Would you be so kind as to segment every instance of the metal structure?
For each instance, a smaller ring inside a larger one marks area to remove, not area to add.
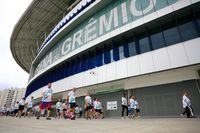
[[[42,44],[46,37],[52,30],[57,24],[74,6],[78,4],[81,0],[33,0],[29,7],[27,9],[21,17],[15,26],[10,39],[10,48],[13,56],[16,61],[20,66],[22,68],[27,72],[29,73],[30,71],[31,66],[32,62],[37,54],[41,44]]]

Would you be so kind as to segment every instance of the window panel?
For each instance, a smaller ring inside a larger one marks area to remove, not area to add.
[[[110,63],[114,61],[113,58],[113,53],[112,46],[110,45],[105,45],[104,48],[104,63],[106,64]]]
[[[124,59],[125,58],[124,53],[124,47],[121,43],[121,45],[119,45],[118,49],[119,47],[119,57],[120,59]]]
[[[82,58],[78,57],[76,59],[76,73],[79,73],[81,70],[81,59]]]
[[[139,43],[140,52],[143,53],[150,51],[151,49],[148,37],[145,32],[141,34],[140,33],[138,41]]]
[[[89,62],[88,66],[89,64],[89,69],[91,69],[95,67],[95,52],[91,51],[89,53]]]
[[[124,40],[123,44],[124,48],[124,55],[127,59],[129,57],[129,53],[128,44],[128,40]]]
[[[173,22],[168,22],[162,25],[162,28],[164,36],[166,43],[168,46],[174,44],[179,43],[181,41],[180,36],[178,32],[178,29],[177,29],[175,21],[171,21]]]
[[[84,71],[88,70],[88,54],[84,54],[82,58],[82,71]]]
[[[75,64],[74,66],[75,63],[74,60],[71,60],[70,65],[70,75],[73,75],[75,71],[74,72],[75,68]]]
[[[133,40],[129,42],[128,45],[129,52],[129,56],[132,56],[137,55],[136,42]]]
[[[103,60],[103,48],[97,48],[96,51],[96,62],[95,62],[97,67],[102,66],[104,61]]]
[[[69,72],[70,68],[69,70],[70,65],[69,67],[69,62],[66,63],[65,72],[65,77],[68,77],[69,76]]]
[[[153,50],[158,49],[164,47],[165,47],[165,43],[162,32],[159,26],[157,27],[156,27],[152,29],[149,30],[150,36],[151,41]]]
[[[115,42],[113,42],[113,58],[116,62],[117,61],[120,59],[119,55],[119,51],[118,44]]]

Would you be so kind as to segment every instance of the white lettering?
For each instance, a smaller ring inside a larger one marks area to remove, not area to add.
[[[89,20],[90,23],[86,26],[85,31],[85,43],[92,40],[96,38],[97,36],[96,32],[93,32],[97,30],[96,29],[97,23],[96,25],[97,21],[96,18],[94,21],[93,19],[91,23]]]
[[[116,6],[113,10],[114,12],[113,16],[114,14],[114,27],[117,27],[119,25],[118,22],[118,11]]]
[[[99,30],[100,28],[99,34],[102,35],[104,30],[104,27],[106,32],[107,32],[111,30],[112,25],[113,21],[113,16],[114,18],[114,27],[117,27],[118,25],[118,16],[117,7],[115,7],[115,8],[111,10],[107,21],[106,16],[105,14],[100,17],[99,21],[100,25],[99,23]]]
[[[128,22],[128,20],[127,9],[126,2],[125,2],[121,4],[122,14],[122,20],[123,24],[127,22]]]
[[[47,60],[45,61],[47,65],[45,67],[52,63],[52,52],[50,52],[49,55],[48,54],[46,58],[45,59]]]
[[[62,55],[66,55],[69,51],[70,53],[71,43],[71,38],[69,38],[65,40],[62,46]]]
[[[80,47],[83,43],[81,39],[81,38],[83,34],[83,30],[81,28],[79,31],[75,33],[73,37],[72,50],[73,50],[76,48],[76,44],[78,46],[79,45]]]

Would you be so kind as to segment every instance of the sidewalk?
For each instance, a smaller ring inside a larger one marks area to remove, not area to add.
[[[163,118],[141,119],[127,119],[129,120],[114,119],[92,120],[78,119],[74,121],[68,120],[59,120],[57,119],[47,120],[43,118],[39,120],[37,120],[34,118],[29,119],[27,118],[4,117],[0,117],[0,133],[200,133],[200,118],[194,118],[190,119],[184,118]]]

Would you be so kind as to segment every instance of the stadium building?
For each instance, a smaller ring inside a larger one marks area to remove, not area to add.
[[[104,114],[108,117],[121,115],[121,97],[123,93],[127,93],[127,98],[131,95],[137,96],[140,106],[142,116],[179,116],[182,111],[182,92],[188,91],[196,115],[200,114],[200,11],[200,0],[41,0],[33,0],[15,26],[11,38],[10,48],[14,58],[21,68],[30,74],[26,90],[25,98],[29,99],[34,96],[36,105],[41,99],[41,91],[50,81],[53,85],[54,95],[54,102],[59,98],[65,99],[68,92],[72,87],[76,87],[77,103],[83,108],[84,96],[89,90],[93,97],[99,97],[104,106]]]

